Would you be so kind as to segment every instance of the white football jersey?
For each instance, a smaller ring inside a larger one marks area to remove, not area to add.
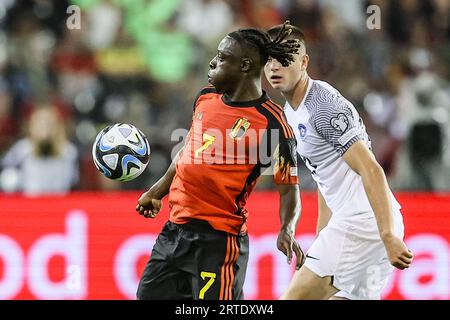
[[[288,122],[294,131],[297,142],[297,151],[311,172],[313,178],[317,183],[319,189],[332,213],[335,218],[359,215],[371,215],[373,211],[366,194],[361,177],[349,167],[342,157],[352,144],[360,140],[364,141],[370,149],[371,143],[362,120],[352,103],[347,100],[334,88],[326,82],[309,79],[308,89],[300,106],[295,111],[287,102],[285,106],[285,112]],[[392,204],[393,211],[399,210],[400,206],[391,192]]]

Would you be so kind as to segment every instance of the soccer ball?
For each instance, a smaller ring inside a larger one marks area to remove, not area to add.
[[[109,126],[100,131],[96,137],[95,141],[92,148],[92,154],[94,163],[97,169],[107,177],[114,180],[123,181],[130,181],[140,176],[147,166],[149,161],[150,151],[149,143],[143,132],[133,125],[120,123]]]

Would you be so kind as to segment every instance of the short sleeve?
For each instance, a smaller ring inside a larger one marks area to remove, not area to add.
[[[273,138],[274,142],[272,151],[273,159],[273,172],[274,182],[279,185],[293,185],[298,184],[297,159],[296,152],[296,146],[297,148],[294,132],[288,123],[282,107],[273,102],[268,102],[267,105],[270,108],[272,116],[269,122],[269,130],[277,133]]]
[[[324,104],[318,107],[317,112],[313,120],[313,125],[318,134],[331,144],[336,151],[342,156],[356,141],[363,140],[364,136],[362,128],[361,120],[353,105],[347,100],[340,95],[335,96],[330,104]]]
[[[207,86],[207,87],[202,88],[198,93],[194,100],[193,105],[193,109],[194,113],[197,106],[199,99],[200,101],[201,96],[210,93],[215,93],[217,92],[215,88],[216,87],[211,86]]]
[[[280,135],[280,140],[278,145],[274,153],[274,169],[273,173],[274,177],[274,182],[279,185],[293,185],[298,184],[297,160],[296,153],[296,142],[295,138],[288,138],[287,140],[285,136]]]

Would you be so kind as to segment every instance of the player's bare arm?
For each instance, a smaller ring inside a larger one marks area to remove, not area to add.
[[[299,245],[295,239],[295,233],[301,212],[301,205],[299,189],[298,185],[280,185],[278,186],[280,197],[280,218],[281,226],[277,241],[277,248],[286,255],[289,265],[292,261],[294,252],[296,256],[296,269],[298,270],[304,262],[304,255]]]
[[[318,217],[316,229],[316,237],[322,229],[327,225],[330,219],[332,214],[331,211],[327,205],[324,198],[319,189],[317,190],[318,194]]]
[[[176,172],[176,164],[184,147],[176,154],[173,160],[166,172],[149,190],[143,193],[139,199],[136,207],[136,211],[141,215],[142,215],[146,218],[155,218],[160,211],[162,207],[162,198],[168,194],[172,182]]]
[[[412,252],[408,249],[403,241],[394,234],[392,210],[387,181],[383,170],[376,160],[373,154],[363,141],[358,141],[351,146],[348,151],[344,154],[343,158],[348,165],[357,173],[362,177],[364,188],[375,215],[380,235],[385,246],[391,264],[399,269],[404,269],[409,267],[412,261],[413,256]]]

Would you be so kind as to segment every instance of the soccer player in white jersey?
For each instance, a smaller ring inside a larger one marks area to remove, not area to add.
[[[284,68],[276,59],[270,59],[265,66],[265,75],[272,87],[281,91],[286,100],[285,111],[288,122],[293,129],[297,140],[297,151],[309,169],[318,186],[318,211],[317,236],[306,256],[306,262],[294,275],[288,288],[280,299],[380,299],[381,292],[394,268],[403,269],[408,268],[412,261],[413,255],[403,241],[404,229],[400,206],[389,188],[384,172],[371,151],[371,144],[362,120],[353,105],[328,83],[312,79],[308,76],[307,69],[309,60],[304,37],[300,29],[292,26],[291,39],[298,39],[302,45],[294,63]],[[278,33],[281,26],[275,26],[268,31],[273,39]]]

